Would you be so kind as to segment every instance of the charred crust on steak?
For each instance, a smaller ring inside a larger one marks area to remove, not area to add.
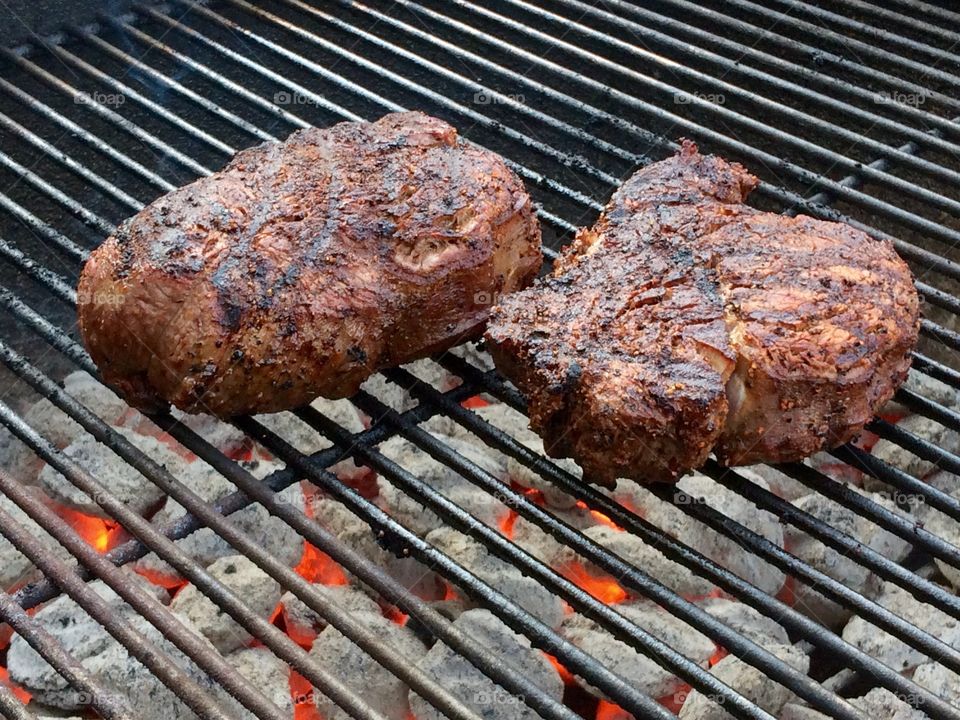
[[[608,483],[622,476],[644,481],[669,481],[701,465],[712,451],[725,465],[791,461],[851,439],[903,381],[919,328],[918,300],[909,270],[888,241],[875,240],[847,225],[762,212],[742,204],[758,181],[740,165],[702,154],[687,140],[676,157],[644,167],[619,188],[593,228],[581,230],[556,261],[553,272],[528,289],[505,298],[493,311],[485,339],[498,367],[527,396],[532,427],[541,434],[551,455],[574,458],[592,481]],[[579,369],[577,383],[567,384],[567,369],[574,363]]]

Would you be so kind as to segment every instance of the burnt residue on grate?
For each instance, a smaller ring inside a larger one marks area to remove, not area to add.
[[[401,0],[189,4],[176,0],[0,53],[0,355],[5,392],[0,400],[0,612],[4,625],[0,711],[11,718],[95,712],[103,717],[413,718],[685,718],[960,717],[960,532],[960,376],[958,322],[960,204],[951,191],[960,177],[959,16],[944,4],[727,0],[709,3],[554,0]],[[923,337],[907,384],[855,444],[793,466],[726,469],[713,465],[673,486],[645,487],[623,480],[611,491],[583,484],[575,463],[549,459],[525,420],[523,400],[474,345],[374,377],[355,398],[226,424],[204,416],[140,415],[103,387],[73,333],[76,277],[84,257],[116,224],[161,193],[221,167],[237,149],[286,136],[295,128],[377,116],[402,108],[420,108],[455,124],[465,136],[506,156],[534,195],[551,249],[592,220],[615,186],[639,165],[667,156],[682,136],[751,168],[763,179],[755,202],[766,209],[843,220],[892,241],[914,269],[924,302]]]

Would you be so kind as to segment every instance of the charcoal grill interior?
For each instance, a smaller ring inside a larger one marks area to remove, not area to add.
[[[354,718],[383,718],[383,710],[202,566],[177,543],[204,526],[225,540],[447,718],[499,717],[458,696],[319,585],[278,559],[232,517],[257,503],[381,598],[425,643],[442,642],[494,681],[517,706],[541,718],[668,718],[689,711],[649,694],[414,530],[329,469],[350,457],[541,586],[612,637],[643,654],[735,718],[776,717],[730,682],[661,640],[594,589],[558,571],[381,450],[393,438],[402,437],[534,527],[610,578],[628,597],[651,601],[784,689],[794,706],[845,720],[874,714],[854,700],[879,687],[931,718],[960,718],[960,708],[799,610],[786,592],[772,594],[657,526],[616,494],[580,482],[568,466],[545,457],[474,409],[477,396],[523,412],[523,397],[485,364],[482,352],[458,350],[417,366],[430,377],[457,377],[461,384],[442,388],[409,368],[386,371],[378,389],[402,388],[402,407],[371,389],[350,400],[371,422],[359,432],[310,407],[296,416],[331,445],[308,456],[260,419],[242,418],[235,426],[283,465],[263,478],[166,412],[148,418],[180,452],[196,454],[235,488],[212,503],[61,385],[70,372],[98,374],[75,334],[75,283],[84,259],[120,221],[160,194],[219,168],[239,149],[286,136],[295,129],[416,108],[449,120],[464,136],[507,157],[537,202],[551,259],[578,226],[591,223],[616,185],[643,164],[669,156],[682,136],[748,167],[763,179],[751,203],[767,210],[841,220],[892,241],[913,269],[924,301],[922,340],[913,360],[918,383],[898,391],[899,408],[924,422],[902,427],[894,417],[877,417],[868,430],[910,461],[902,465],[874,455],[863,444],[838,449],[828,461],[768,470],[849,510],[871,534],[881,528],[911,547],[903,559],[884,556],[859,535],[809,513],[770,489],[763,473],[706,466],[706,476],[795,533],[816,540],[948,620],[950,627],[923,628],[731,517],[715,495],[697,498],[667,486],[650,488],[656,498],[734,542],[753,560],[820,594],[927,657],[930,665],[960,674],[960,603],[945,574],[960,570],[960,551],[943,529],[960,520],[959,407],[924,388],[960,389],[958,313],[960,218],[960,16],[949,2],[831,0],[791,1],[459,0],[213,2],[201,5],[175,0],[3,50],[0,60],[0,358],[4,364],[0,411],[5,447],[20,443],[95,501],[122,541],[104,553],[22,483],[19,465],[0,468],[0,532],[43,573],[0,594],[0,617],[87,699],[83,711],[108,719],[155,716],[77,660],[31,611],[66,593],[200,718],[291,718],[282,702],[248,679],[122,569],[154,552],[282,662]],[[489,471],[438,435],[439,419],[470,433],[490,456],[520,464],[581,508],[658,550],[688,573],[780,624],[809,660],[809,671],[794,666],[603,544],[533,493]],[[425,600],[280,493],[307,480],[315,495],[342,504],[390,554],[416,559],[465,600],[489,611],[573,676],[561,698],[536,684],[508,658],[450,621],[441,605]],[[186,510],[171,521],[154,525],[117,498],[116,489],[32,422],[29,410],[44,397]],[[9,718],[37,717],[22,693],[0,681],[0,713]],[[114,612],[84,581],[99,577],[131,606],[133,615]],[[71,559],[44,543],[24,520],[29,517],[68,549]],[[170,643],[159,648],[131,617],[143,617]],[[887,503],[842,479],[869,477]],[[201,670],[206,684],[172,658],[174,647]],[[925,528],[917,502],[948,520]],[[946,484],[927,483],[933,467]]]

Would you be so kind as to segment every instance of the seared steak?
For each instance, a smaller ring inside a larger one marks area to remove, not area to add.
[[[541,263],[539,227],[523,184],[499,156],[461,140],[452,126],[420,113],[390,114],[373,123],[342,123],[330,128],[298,130],[283,143],[269,143],[241,152],[221,171],[161,197],[125,223],[88,260],[79,283],[79,321],[83,338],[104,379],[139,408],[154,409],[171,402],[186,411],[203,411],[222,416],[279,411],[302,405],[321,395],[332,398],[350,396],[372,372],[441,351],[481,332],[494,297],[522,288],[533,279]]]
[[[792,461],[852,439],[904,379],[918,331],[918,299],[909,270],[888,242],[878,241],[846,225],[761,212],[742,204],[758,181],[741,166],[701,154],[687,141],[679,155],[636,172],[615,194],[593,229],[581,231],[556,264],[553,273],[526,290],[505,298],[492,314],[485,338],[499,368],[529,399],[531,426],[543,436],[550,455],[576,459],[589,479],[606,484],[621,476],[647,482],[671,480],[703,463],[712,450],[725,465]]]

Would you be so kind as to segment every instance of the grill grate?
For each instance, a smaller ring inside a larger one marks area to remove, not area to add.
[[[868,685],[887,688],[934,718],[960,718],[959,710],[663,530],[460,404],[481,391],[522,412],[523,400],[503,379],[452,353],[436,360],[464,384],[443,393],[401,368],[383,374],[420,403],[401,413],[366,392],[351,401],[377,422],[356,435],[311,407],[295,414],[334,445],[308,457],[253,418],[235,425],[287,464],[261,481],[166,412],[151,420],[235,485],[236,491],[209,504],[53,380],[79,367],[96,377],[96,368],[71,336],[80,263],[115,223],[159,194],[222,165],[237,149],[302,128],[417,106],[453,122],[468,138],[503,153],[530,187],[553,248],[594,217],[615,185],[637,166],[676,150],[675,137],[688,134],[708,150],[742,161],[762,176],[757,202],[768,209],[842,220],[892,241],[912,265],[925,300],[924,339],[913,365],[919,372],[960,389],[957,281],[960,204],[948,190],[960,177],[958,15],[938,6],[906,0],[875,7],[862,2],[661,1],[640,7],[621,0],[591,5],[575,0],[335,2],[322,6],[287,0],[254,5],[238,0],[204,6],[178,1],[5,53],[0,110],[0,253],[13,272],[1,275],[0,355],[13,391],[27,399],[43,396],[182,505],[188,514],[159,529],[142,518],[29,424],[8,395],[0,403],[0,422],[135,537],[101,556],[6,472],[0,472],[0,491],[68,548],[80,563],[71,568],[1,509],[0,530],[46,577],[0,598],[0,615],[109,719],[143,713],[91,675],[25,612],[63,592],[74,599],[202,718],[235,716],[91,592],[83,580],[101,578],[255,717],[280,718],[283,711],[118,569],[154,551],[275,654],[355,718],[381,718],[369,704],[175,544],[202,526],[213,530],[448,717],[476,719],[477,715],[325,593],[273,557],[230,518],[251,503],[259,503],[540,715],[554,719],[578,716],[363,556],[276,495],[304,477],[366,521],[386,547],[418,559],[635,717],[673,717],[671,712],[338,479],[327,469],[348,455],[371,467],[410,497],[560,597],[617,639],[648,656],[739,718],[771,718],[770,714],[658,638],[535,557],[380,451],[379,445],[395,435],[406,439],[617,580],[630,593],[649,598],[832,718],[863,717],[824,677],[808,677],[530,499],[420,426],[444,414],[501,455],[512,458],[737,600],[776,620],[833,671],[849,667]],[[931,557],[960,569],[960,550],[949,541],[809,466],[785,466],[786,475],[911,544],[915,550],[902,566],[868,547],[861,540],[796,507],[740,473],[709,464],[703,471],[716,482],[955,619],[960,619],[959,598],[917,570]],[[715,508],[662,486],[656,496],[955,672],[960,672],[960,651],[801,560]],[[836,450],[836,458],[960,521],[960,500],[856,448]],[[947,471],[960,474],[960,456],[931,440],[877,418],[869,430]],[[960,412],[903,388],[897,402],[952,431],[960,431]],[[0,712],[11,718],[32,716],[0,682]]]

